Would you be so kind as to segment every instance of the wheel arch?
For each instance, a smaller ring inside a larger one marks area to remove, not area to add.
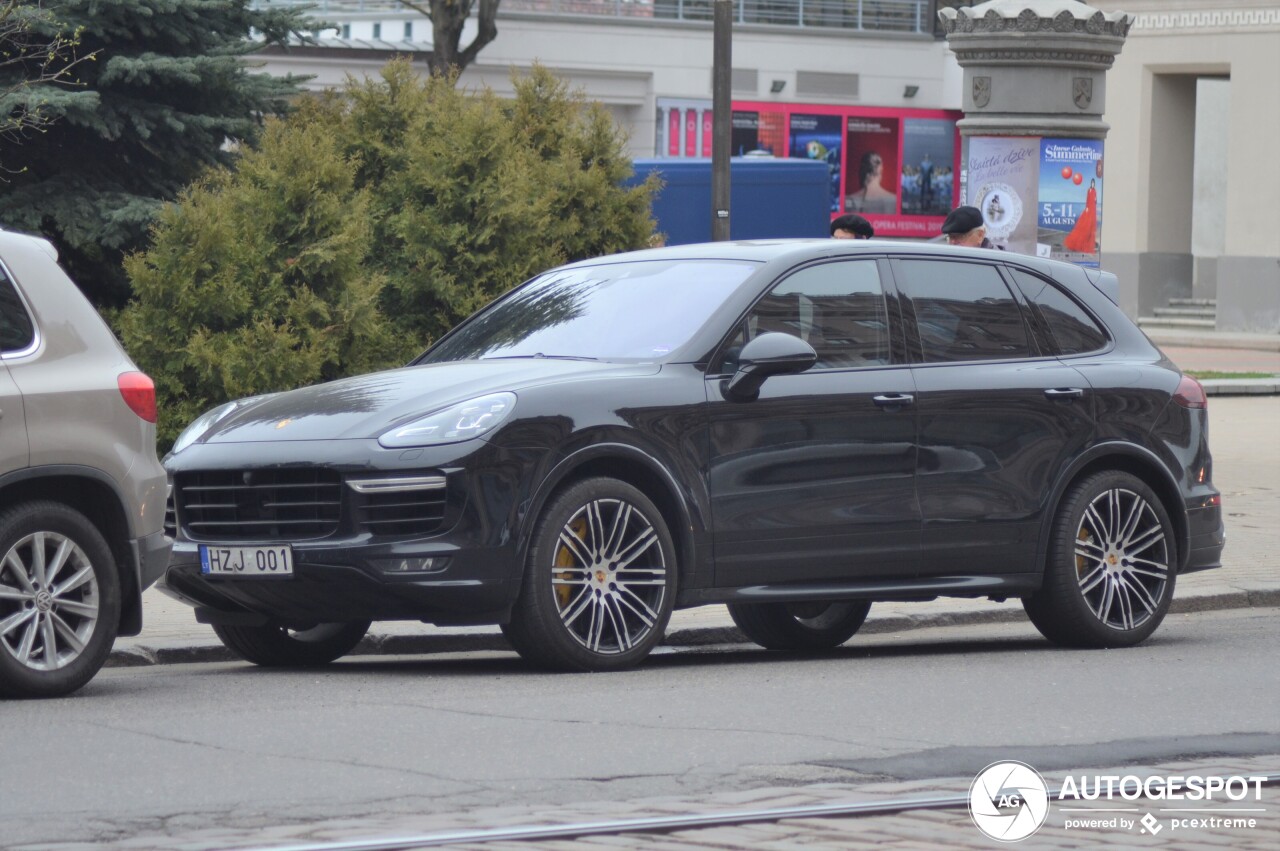
[[[518,549],[520,565],[525,563],[536,523],[546,505],[554,495],[579,481],[599,476],[621,480],[641,490],[657,507],[668,527],[676,547],[681,586],[696,569],[697,547],[695,540],[695,522],[689,499],[681,490],[674,475],[654,456],[635,446],[619,443],[603,443],[581,449],[561,459],[539,484],[531,500],[521,528]]]
[[[1184,503],[1174,476],[1155,454],[1139,446],[1117,442],[1095,446],[1079,457],[1060,477],[1053,491],[1053,497],[1042,519],[1036,561],[1043,576],[1052,528],[1060,506],[1068,491],[1082,479],[1097,472],[1114,470],[1129,473],[1145,483],[1160,500],[1174,528],[1176,543],[1176,563],[1179,570],[1185,565],[1189,552],[1189,530]]]
[[[46,500],[67,505],[84,515],[103,535],[115,559],[121,592],[121,609],[117,635],[136,635],[141,629],[142,617],[138,571],[134,550],[130,544],[131,528],[122,498],[113,479],[94,468],[72,466],[25,468],[0,480],[0,505],[13,505],[34,500]]]

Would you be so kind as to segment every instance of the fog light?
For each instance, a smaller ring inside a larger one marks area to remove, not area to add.
[[[372,562],[380,572],[389,575],[398,575],[422,573],[431,573],[443,571],[447,566],[449,561],[449,557],[408,557],[406,558],[384,559],[376,559]]]

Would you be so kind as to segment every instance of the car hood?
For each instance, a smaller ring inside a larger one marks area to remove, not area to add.
[[[488,393],[520,390],[551,382],[653,374],[661,368],[656,364],[628,365],[545,358],[455,362],[415,366],[358,376],[263,397],[229,413],[196,441],[200,443],[219,443],[376,438],[393,426]]]

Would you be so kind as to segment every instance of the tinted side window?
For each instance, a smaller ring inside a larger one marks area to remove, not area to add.
[[[757,305],[748,316],[747,331],[752,338],[766,332],[779,331],[797,336],[809,343],[818,354],[817,368],[861,367],[889,363],[889,331],[883,290],[874,259],[827,263],[802,269],[782,280]]]
[[[14,351],[26,348],[34,341],[34,328],[31,320],[11,281],[0,270],[0,351]]]
[[[895,267],[900,287],[913,302],[925,362],[939,362],[1023,358],[1032,355],[1026,328],[1020,308],[995,268],[984,264],[925,260],[901,260]]]
[[[1106,345],[1107,337],[1100,327],[1072,298],[1044,279],[1017,269],[1012,269],[1013,276],[1028,299],[1037,306],[1051,333],[1060,354],[1078,354],[1097,350]]]

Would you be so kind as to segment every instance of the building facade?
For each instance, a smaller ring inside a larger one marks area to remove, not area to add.
[[[1272,212],[1280,198],[1280,171],[1268,149],[1280,136],[1280,0],[1093,0],[1102,11],[1127,11],[1135,16],[1127,41],[1107,76],[1105,163],[1108,197],[1101,228],[1102,267],[1120,276],[1125,310],[1143,317],[1175,297],[1217,298],[1215,328],[1280,333],[1280,233]],[[937,193],[920,194],[910,172],[922,170],[914,158],[949,156],[906,146],[907,121],[949,121],[963,105],[962,71],[934,24],[939,0],[734,0],[736,12],[732,51],[736,133],[754,136],[756,146],[789,156],[805,132],[805,153],[824,147],[829,116],[839,116],[839,172],[832,213],[855,208],[856,133],[897,133],[894,185],[902,229],[876,229],[897,236],[930,236],[935,223],[906,204],[938,204]],[[540,62],[604,105],[628,134],[635,157],[704,155],[707,151],[712,59],[711,0],[502,0],[497,37],[463,73],[460,84],[510,92],[510,76]],[[315,0],[317,18],[335,25],[316,34],[318,44],[265,55],[269,71],[313,75],[312,88],[340,87],[347,74],[373,74],[395,54],[425,59],[431,48],[429,20],[391,0]],[[770,138],[769,114],[777,117],[782,135]],[[946,5],[979,5],[961,0],[942,0]]]

